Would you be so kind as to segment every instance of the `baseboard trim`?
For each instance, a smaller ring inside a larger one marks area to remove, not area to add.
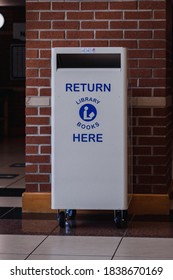
[[[24,192],[22,196],[22,212],[26,213],[56,213],[57,211],[51,209],[51,193],[35,192]]]
[[[167,194],[133,194],[132,202],[131,203],[129,208],[129,212],[133,214],[139,214],[137,215],[148,214],[158,214],[168,215],[170,206],[169,195]]]
[[[169,195],[167,194],[134,194],[132,197],[131,202],[128,209],[130,214],[142,215],[144,214],[167,215],[169,214],[170,206]],[[52,210],[51,207],[51,193],[44,193],[24,192],[22,198],[22,211],[25,213],[55,213],[58,211],[56,210]],[[84,212],[84,210],[83,210],[79,212]]]

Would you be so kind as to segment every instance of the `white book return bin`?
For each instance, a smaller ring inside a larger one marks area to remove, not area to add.
[[[128,111],[129,113],[128,96],[127,61],[127,52],[125,48],[52,48],[52,179],[52,209],[59,209],[58,215],[59,225],[63,227],[75,218],[76,209],[95,210],[114,210],[115,216],[115,221],[118,227],[124,226],[127,222],[129,178],[132,178],[129,166],[129,126]]]

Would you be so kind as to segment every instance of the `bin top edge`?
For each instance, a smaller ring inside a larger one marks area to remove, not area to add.
[[[93,54],[98,53],[103,53],[107,54],[114,53],[121,53],[127,50],[127,48],[121,47],[85,47],[87,48],[83,47],[53,47],[52,50],[53,52],[62,53],[67,53],[65,54],[72,53],[70,54],[74,53],[79,54],[84,53],[88,54],[87,53]]]

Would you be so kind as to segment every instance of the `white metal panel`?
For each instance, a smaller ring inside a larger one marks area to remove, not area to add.
[[[56,60],[55,58],[57,53],[64,53],[84,51],[76,48],[66,49],[53,49],[52,62],[52,208],[59,209],[63,208],[70,209],[127,209],[127,103],[127,79],[126,56],[126,50],[122,48],[98,48],[94,49],[94,53],[115,52],[121,53],[121,69],[56,69]],[[90,90],[95,87],[95,90]]]

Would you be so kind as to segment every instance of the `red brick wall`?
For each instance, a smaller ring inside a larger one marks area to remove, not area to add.
[[[26,180],[28,192],[49,192],[51,187],[50,177],[51,167],[51,146],[50,142],[51,136],[51,109],[50,105],[51,97],[50,79],[51,75],[50,66],[51,47],[87,47],[91,46],[106,47],[127,47],[129,51],[129,76],[132,89],[133,99],[134,171],[134,193],[167,193],[171,180],[171,138],[172,134],[171,117],[171,66],[170,61],[171,41],[171,1],[167,0],[147,1],[92,1],[88,2],[80,1],[71,2],[65,1],[28,1],[26,5],[27,53],[27,77],[26,82],[27,88],[26,93],[27,97],[26,122]]]

